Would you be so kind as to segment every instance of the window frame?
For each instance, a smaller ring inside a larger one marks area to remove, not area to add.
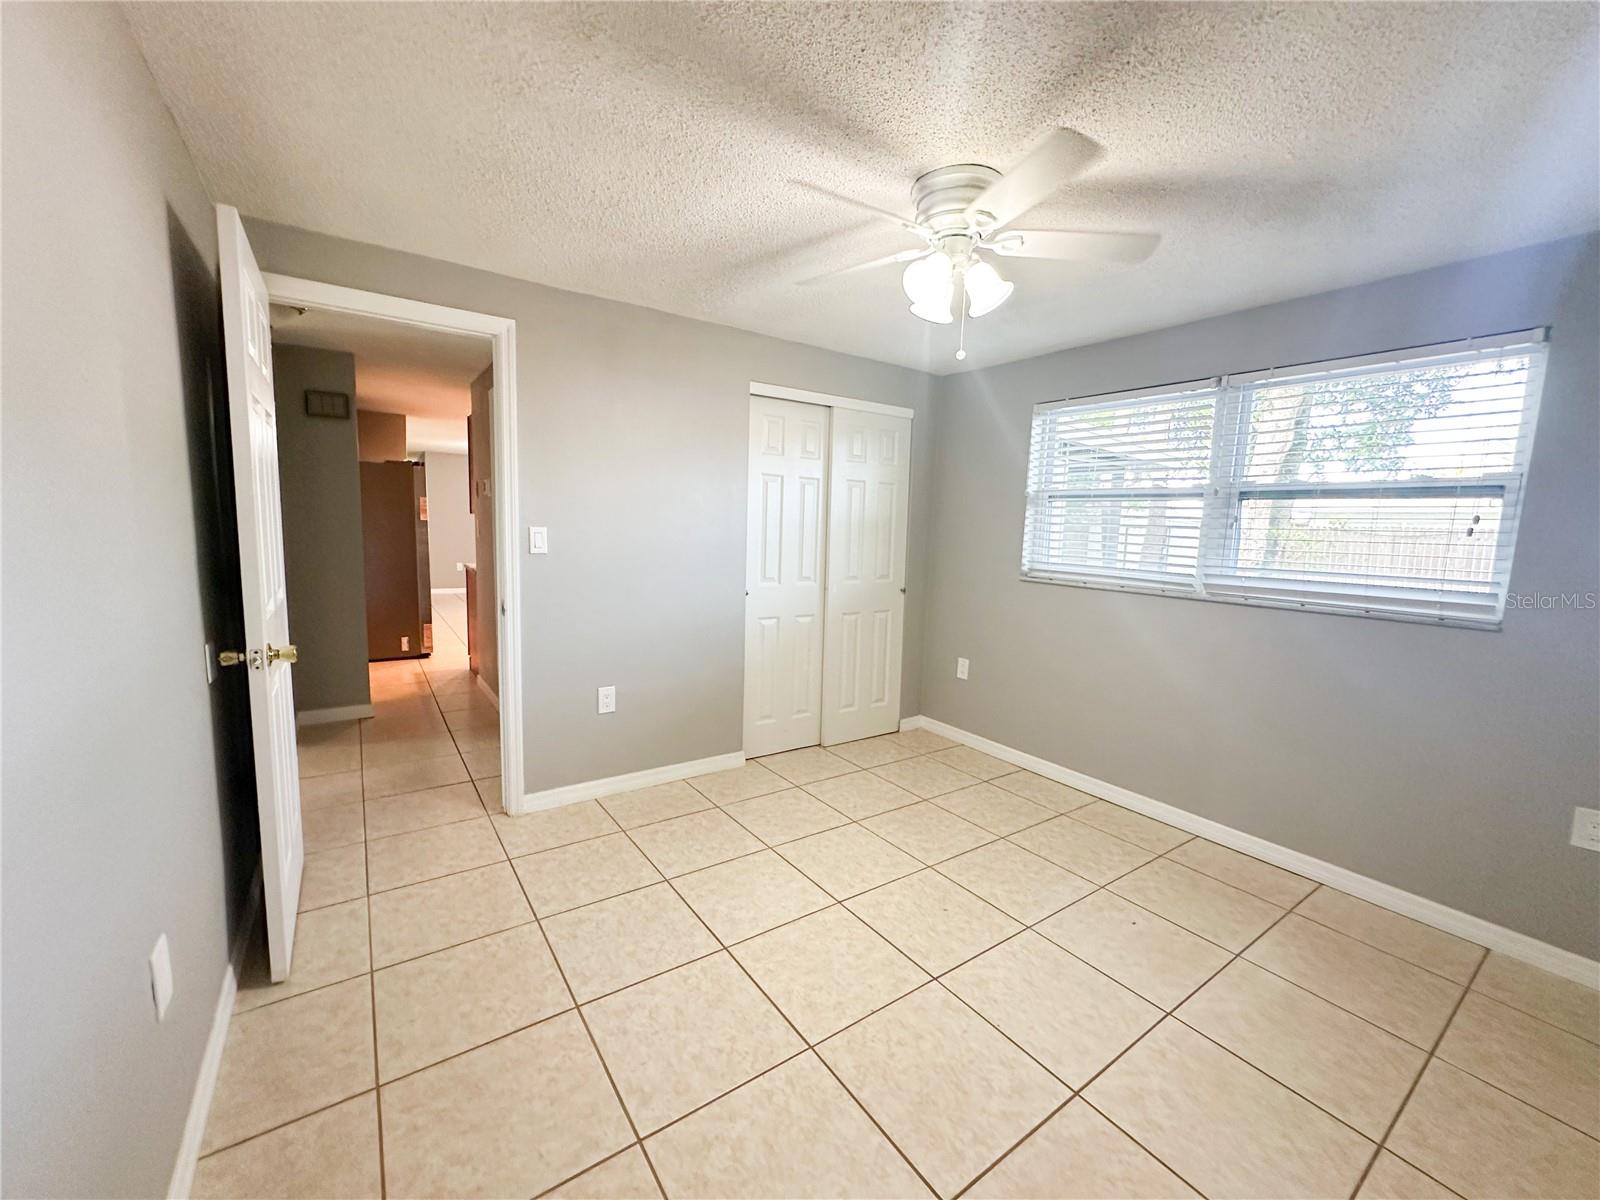
[[[1023,523],[1021,581],[1127,592],[1494,631],[1502,627],[1543,388],[1549,341],[1548,326],[1527,330],[1157,386],[1043,402],[1032,406]],[[1249,446],[1250,413],[1254,388],[1334,376],[1349,378],[1487,358],[1510,351],[1527,352],[1529,363],[1512,470],[1457,480],[1365,479],[1326,482],[1244,481],[1240,468]],[[1302,581],[1238,570],[1244,503],[1250,499],[1343,496],[1354,498],[1416,498],[1451,495],[1499,496],[1501,513],[1511,514],[1496,544],[1489,590],[1478,587],[1340,585],[1309,573]],[[1211,453],[1208,479],[1193,488],[1036,488],[1037,451],[1041,417],[1063,408],[1113,409],[1204,390],[1212,393]],[[1034,521],[1040,508],[1054,499],[1099,499],[1112,495],[1133,499],[1201,497],[1202,507],[1193,575],[1154,579],[1133,574],[1029,567]]]

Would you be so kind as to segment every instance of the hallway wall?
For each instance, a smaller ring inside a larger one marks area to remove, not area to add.
[[[242,640],[225,382],[220,358],[215,217],[211,202],[133,41],[120,5],[0,5],[5,216],[3,231],[3,647],[3,1011],[0,1190],[11,1196],[165,1196],[256,854],[243,671],[221,671],[209,685],[201,653]],[[176,991],[163,1023],[155,1019],[147,957],[163,931],[169,940]]]

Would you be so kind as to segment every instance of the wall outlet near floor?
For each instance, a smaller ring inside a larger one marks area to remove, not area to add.
[[[969,660],[964,657],[958,657],[956,661],[956,678],[959,680],[967,680],[969,676]]]
[[[605,686],[597,689],[597,713],[602,714],[614,713],[616,709],[616,686]]]
[[[400,648],[402,652],[408,652],[410,649],[410,640],[408,636],[402,636],[400,640]]]
[[[1600,809],[1575,807],[1570,840],[1572,845],[1600,853]]]
[[[170,954],[166,935],[163,933],[158,939],[149,957],[152,994],[158,1023],[164,1019],[174,991]]]

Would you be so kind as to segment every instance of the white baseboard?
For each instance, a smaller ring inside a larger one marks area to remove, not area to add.
[[[918,715],[901,720],[901,729],[927,729],[1050,779],[1149,816],[1405,916],[1590,987],[1600,986],[1600,962],[1549,944],[1506,927],[1192,813],[925,716]]]
[[[432,594],[437,595],[457,595],[464,596],[466,590],[463,586],[459,588],[434,588],[430,589]]]
[[[202,1059],[168,1191],[169,1200],[185,1200],[190,1194],[217,1081],[244,962],[260,908],[261,878],[258,870],[253,879],[240,926],[234,933],[229,962],[224,973],[215,1008],[210,1032]]]
[[[497,694],[487,683],[481,673],[474,672],[474,678],[478,687],[494,706],[497,712],[499,710],[499,699]]]
[[[742,751],[648,769],[621,775],[524,794],[516,807],[509,809],[514,815],[527,814],[609,795],[742,766],[746,760]]]
[[[304,710],[296,714],[296,726],[301,727],[370,718],[374,716],[374,709],[371,703],[346,706]]]

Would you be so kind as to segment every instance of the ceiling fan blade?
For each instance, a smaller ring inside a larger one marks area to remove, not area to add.
[[[885,220],[892,222],[926,240],[927,234],[923,228],[910,219],[803,180],[790,180],[795,184],[834,201],[857,209]]]
[[[923,256],[929,253],[928,248],[925,246],[903,251],[851,266],[826,272],[797,281],[797,286],[806,286],[839,276],[846,275],[882,266],[906,262]]]
[[[1097,142],[1072,129],[1058,128],[1047,135],[1020,161],[975,198],[966,210],[969,218],[985,211],[993,216],[997,227],[1003,227],[1052,195],[1057,189],[1092,165],[1104,152]]]
[[[1162,238],[1157,234],[1113,232],[1008,230],[984,247],[1004,256],[1091,262],[1137,263],[1149,258]]]

